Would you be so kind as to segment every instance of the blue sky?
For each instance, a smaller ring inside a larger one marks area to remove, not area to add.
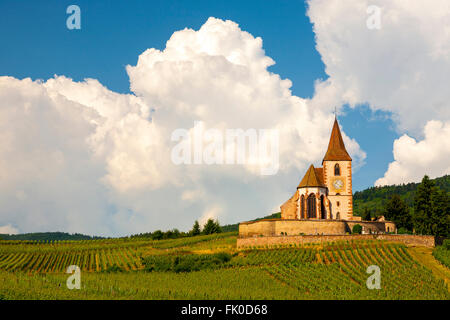
[[[432,178],[449,174],[450,142],[450,115],[448,81],[450,70],[450,34],[436,31],[450,28],[450,8],[448,0],[417,0],[412,7],[409,0],[375,0],[363,0],[251,1],[193,1],[126,1],[2,0],[0,4],[0,138],[0,232],[62,231],[101,235],[122,235],[172,228],[187,230],[195,220],[204,221],[212,216],[224,224],[253,219],[277,211],[292,194],[311,162],[319,167],[330,135],[334,107],[338,107],[340,124],[347,137],[346,144],[354,159],[353,191],[373,186],[418,182],[427,174]],[[278,132],[280,171],[265,177],[251,162],[232,166],[222,164],[180,165],[172,158],[175,143],[171,138],[176,129],[190,129],[199,120],[214,129],[243,128],[274,129]],[[81,7],[81,30],[69,30],[66,24],[70,4]]]
[[[0,74],[18,78],[47,79],[57,75],[64,75],[78,81],[88,78],[95,78],[111,90],[122,93],[129,93],[129,79],[124,67],[129,64],[135,65],[139,54],[148,48],[164,49],[165,43],[174,32],[188,27],[197,30],[210,16],[236,21],[243,30],[262,38],[266,54],[277,62],[269,70],[291,80],[293,94],[306,98],[314,94],[314,80],[327,78],[320,55],[316,50],[312,26],[306,14],[306,4],[301,1],[129,1],[72,1],[50,0],[46,1],[1,1],[0,6],[0,36],[2,43],[0,54]],[[391,121],[384,112],[373,113],[366,105],[353,109],[346,107],[339,120],[346,133],[357,140],[363,150],[367,153],[366,164],[354,174],[354,191],[372,186],[376,179],[382,176],[392,160],[392,143],[398,136]],[[69,4],[76,4],[81,8],[82,30],[68,30],[65,24],[68,16],[65,11]]]

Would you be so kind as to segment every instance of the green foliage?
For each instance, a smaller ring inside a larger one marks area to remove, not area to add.
[[[397,228],[404,228],[408,230],[412,230],[412,220],[409,209],[405,202],[401,198],[398,194],[394,194],[390,198],[385,207],[384,215],[386,219],[392,221],[396,224]]]
[[[45,241],[49,241],[78,240],[89,240],[102,239],[102,237],[96,237],[81,234],[77,233],[71,234],[63,232],[45,232],[41,233],[30,233],[10,235],[6,234],[0,234],[0,240],[24,240]]]
[[[412,234],[412,232],[407,229],[403,227],[400,227],[397,232],[399,234]]]
[[[363,221],[371,221],[371,210],[369,208],[365,207],[361,216]]]
[[[434,182],[426,176],[422,179],[422,183],[418,186],[414,201],[413,226],[416,233],[442,236],[447,237],[450,235],[450,206],[448,193],[436,187]]]
[[[151,234],[151,238],[154,240],[159,240],[163,239],[163,232],[161,230],[157,230],[155,231]]]
[[[441,246],[437,246],[433,251],[433,256],[440,262],[448,268],[450,268],[450,242],[447,238],[447,243],[445,243]]]
[[[443,247],[447,249],[448,250],[450,250],[450,239],[445,239],[443,242]]]
[[[231,260],[231,256],[229,253],[221,252],[221,253],[197,255],[198,254],[174,255],[153,255],[142,259],[142,263],[144,266],[144,270],[150,272],[154,271],[161,272],[166,272],[170,271],[178,273],[181,272],[189,272],[210,269],[215,269],[221,267],[227,262]]]
[[[206,223],[203,228],[203,232],[202,233],[206,235],[217,233],[221,233],[222,231],[219,222],[212,219],[208,219]]]
[[[144,266],[144,270],[149,272],[154,271],[166,272],[171,270],[173,265],[173,261],[175,257],[166,255],[161,255],[157,256],[155,255],[153,256],[149,256],[145,258],[142,259],[142,263]]]
[[[362,216],[365,208],[369,209],[371,211],[372,217],[375,217],[383,215],[385,206],[388,201],[393,194],[398,194],[408,207],[412,208],[414,204],[414,196],[419,183],[407,183],[409,184],[395,185],[391,186],[373,187],[360,191],[354,193],[353,197],[354,205],[353,209],[356,216]],[[447,193],[450,193],[450,175],[445,175],[445,176],[433,179],[437,187]]]
[[[352,230],[352,234],[361,234],[362,232],[362,226],[358,224],[357,224],[353,226]]]
[[[200,226],[198,221],[196,220],[194,223],[192,230],[190,232],[191,235],[194,236],[200,235],[201,231]]]
[[[175,299],[194,300],[279,299],[283,300],[300,299],[370,299],[377,300],[386,299],[399,300],[422,299],[435,299],[450,300],[450,294],[446,285],[442,279],[438,279],[432,272],[415,261],[409,254],[404,245],[373,241],[351,241],[303,245],[292,248],[265,249],[238,251],[231,255],[227,253],[224,257],[209,255],[204,259],[177,249],[176,253],[170,249],[157,250],[159,268],[169,270],[156,272],[83,272],[82,277],[83,290],[67,290],[64,284],[69,276],[62,271],[43,273],[3,271],[0,267],[0,299],[45,299],[49,300],[84,299],[154,299],[158,300]],[[141,240],[100,240],[65,244],[68,253],[85,246],[88,248],[97,246],[109,254],[107,261],[114,261],[129,255],[115,255],[110,248],[122,245],[129,246]],[[366,272],[368,265],[378,265],[382,271],[381,290],[369,290],[365,284],[369,275]],[[154,241],[146,239],[143,243],[160,246],[165,243],[176,246],[185,241],[208,239],[214,244],[221,235],[213,235]],[[25,244],[34,249],[32,256],[38,257],[54,244]],[[9,247],[24,246],[20,243],[1,243],[0,251],[15,251]],[[76,261],[75,256],[70,257],[63,254],[56,257],[65,259],[69,263]],[[0,256],[0,263],[8,263],[10,256]],[[147,253],[156,248],[146,247],[143,252]],[[164,261],[168,264],[170,268],[164,267]]]

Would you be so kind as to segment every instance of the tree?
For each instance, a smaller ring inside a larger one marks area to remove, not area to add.
[[[449,197],[448,193],[435,186],[434,182],[430,180],[428,176],[424,176],[421,183],[418,187],[415,195],[414,202],[413,224],[415,232],[422,234],[427,234],[448,237],[450,232],[450,218]]]
[[[203,233],[207,235],[210,234],[212,234],[215,228],[215,224],[213,220],[214,219],[208,219],[203,228]]]
[[[450,198],[448,193],[438,188],[436,188],[432,194],[431,201],[432,205],[431,220],[430,222],[431,226],[431,231],[433,235],[448,237],[450,236]]]
[[[385,206],[385,210],[384,215],[386,219],[392,221],[396,224],[397,228],[405,228],[411,231],[412,225],[412,221],[408,206],[406,204],[400,197],[398,194],[393,194]]]
[[[222,231],[222,229],[218,220],[216,220],[215,223],[215,233],[221,233]]]
[[[220,225],[218,221],[217,220],[215,221],[212,219],[208,219],[203,229],[203,233],[207,235],[207,234],[220,233],[221,231]]]
[[[358,224],[357,224],[353,226],[352,230],[352,234],[361,234],[362,232],[362,226]]]
[[[200,226],[197,220],[194,223],[193,227],[190,233],[191,233],[192,236],[200,235],[201,232],[200,227]]]
[[[161,230],[157,230],[153,232],[151,238],[154,240],[161,240],[163,237],[163,232]]]
[[[415,232],[421,234],[431,234],[431,227],[429,223],[431,219],[432,211],[432,206],[431,199],[434,187],[434,182],[430,181],[429,177],[425,175],[421,183],[417,188],[416,193],[414,199],[414,203],[413,224]]]
[[[367,221],[371,221],[371,213],[370,209],[369,209],[366,207],[364,207],[364,210],[362,214],[362,220]]]
[[[172,234],[172,238],[179,238],[180,236],[180,231],[177,229],[175,228],[171,230]]]

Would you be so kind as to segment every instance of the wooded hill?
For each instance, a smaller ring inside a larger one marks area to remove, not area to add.
[[[55,241],[78,240],[85,240],[102,239],[102,237],[84,235],[79,233],[71,234],[63,232],[40,232],[36,233],[29,233],[9,235],[7,234],[0,234],[0,240],[23,240],[44,241]]]
[[[418,186],[420,182],[416,183],[412,183],[397,185],[377,187],[373,187],[360,191],[354,193],[353,198],[354,207],[353,210],[355,216],[361,216],[366,208],[370,211],[372,217],[384,215],[384,209],[388,201],[392,195],[397,194],[406,203],[408,207],[412,208],[414,203],[414,197]],[[445,176],[430,180],[434,182],[437,187],[448,193],[450,192],[450,175],[445,175]]]

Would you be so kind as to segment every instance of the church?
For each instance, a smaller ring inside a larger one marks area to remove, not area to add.
[[[364,233],[383,233],[396,231],[395,224],[382,218],[376,221],[362,221],[361,217],[353,216],[352,177],[352,159],[346,150],[337,119],[335,118],[327,150],[322,161],[322,167],[315,167],[311,164],[299,184],[293,196],[281,205],[281,219],[265,219],[256,221],[244,222],[239,225],[239,233],[240,237],[253,236],[328,234],[346,234],[351,233],[353,226],[357,224],[361,225]]]
[[[281,215],[282,219],[319,219],[353,220],[352,191],[352,160],[345,147],[337,119],[335,119],[327,151],[322,161],[322,167],[316,168],[311,164],[303,178],[300,182],[294,195],[281,206]]]

